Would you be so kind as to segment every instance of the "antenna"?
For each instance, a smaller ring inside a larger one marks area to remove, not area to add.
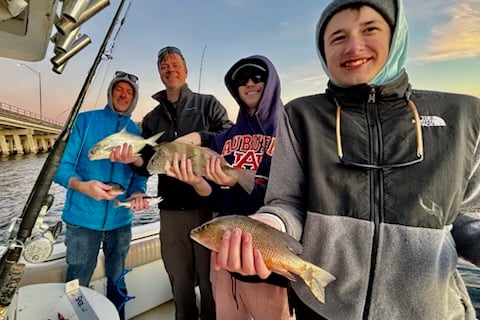
[[[203,49],[201,58],[200,67],[199,78],[198,89],[198,93],[200,93],[201,82],[201,78],[202,74],[203,66],[204,57],[207,46],[206,44]]]

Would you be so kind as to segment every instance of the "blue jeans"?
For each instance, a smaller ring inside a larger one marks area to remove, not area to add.
[[[66,261],[68,265],[67,271],[66,282],[70,281],[74,279],[79,279],[80,285],[88,287],[97,263],[97,258],[101,245],[105,258],[105,271],[107,278],[107,298],[112,301],[117,308],[121,305],[127,292],[125,282],[123,278],[120,279],[118,286],[122,293],[118,292],[117,288],[117,283],[125,267],[125,260],[129,249],[131,238],[131,225],[108,231],[99,231],[88,229],[73,225],[67,224],[65,240],[65,244],[67,248]],[[123,307],[119,312],[121,319],[125,319]]]

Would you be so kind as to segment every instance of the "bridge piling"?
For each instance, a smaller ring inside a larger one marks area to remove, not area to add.
[[[62,125],[55,121],[43,118],[39,120],[38,116],[30,112],[8,104],[0,102],[0,156],[4,157],[14,154],[25,154],[43,152],[48,152],[53,146],[57,136],[61,131]]]

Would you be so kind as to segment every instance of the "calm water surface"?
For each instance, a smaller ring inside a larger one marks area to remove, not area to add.
[[[4,233],[12,218],[20,216],[30,193],[40,171],[47,157],[46,154],[31,155],[11,156],[7,158],[0,158],[0,234]],[[468,289],[477,310],[477,313],[480,317],[480,269],[468,263],[461,261],[459,264],[459,269],[468,286]],[[65,189],[57,184],[52,183],[49,193],[54,195],[54,203],[45,218],[45,222],[50,224],[61,220],[61,213],[65,199]],[[135,214],[134,225],[144,224],[160,220],[157,207]],[[157,180],[156,176],[151,176],[148,181],[147,195],[156,195],[156,186]],[[63,241],[63,230],[61,235],[57,241]]]
[[[3,234],[13,217],[19,217],[31,192],[38,175],[42,168],[48,154],[30,154],[28,155],[19,155],[7,157],[0,157],[0,234]],[[61,186],[53,182],[48,193],[54,195],[54,202],[46,216],[44,222],[51,224],[61,220],[61,214],[65,199],[66,190]],[[157,221],[159,220],[158,208],[155,207],[145,211],[134,214],[134,225],[144,224]],[[152,195],[156,195],[156,187],[157,179],[155,175],[148,179],[147,194]],[[58,240],[63,241],[63,230],[61,235]],[[4,244],[2,237],[0,237],[0,243]]]

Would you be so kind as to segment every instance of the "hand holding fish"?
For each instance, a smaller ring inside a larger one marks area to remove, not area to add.
[[[277,273],[292,281],[296,281],[294,274],[302,279],[312,292],[315,297],[321,302],[325,302],[325,287],[331,282],[335,280],[334,276],[327,271],[303,259],[299,255],[303,249],[301,244],[289,235],[276,229],[281,225],[266,216],[254,215],[247,217],[239,215],[217,217],[192,230],[189,237],[208,248],[217,253],[212,253],[213,265],[214,270],[224,269],[246,275],[257,275],[262,278],[267,278],[271,272]],[[269,225],[274,223],[275,227]],[[260,219],[266,223],[258,221]]]
[[[95,180],[86,181],[82,181],[75,177],[72,177],[69,182],[69,186],[73,189],[82,193],[96,200],[112,200],[116,198],[120,194],[124,192],[124,190],[121,190],[117,187],[115,185],[103,183],[99,181]]]
[[[122,145],[116,146],[112,151],[109,156],[110,160],[113,162],[118,162],[126,164],[133,164],[138,167],[141,167],[143,164],[143,160],[138,154],[134,154],[134,150],[133,146],[127,143],[125,143]]]
[[[273,272],[269,270],[264,261],[260,251],[253,248],[251,234],[247,232],[243,232],[238,227],[231,232],[227,231],[222,238],[219,252],[212,252],[213,265],[215,270],[225,269],[231,272],[236,272],[245,275],[258,275],[260,278],[265,279]],[[267,224],[276,229],[281,229],[277,222],[260,214],[249,215],[249,217],[261,222]]]
[[[235,272],[244,275],[258,275],[260,278],[265,279],[273,272],[268,269],[259,250],[253,248],[252,235],[248,232],[243,232],[238,228],[226,231],[223,235],[218,253],[212,250],[212,263],[214,270],[226,269],[231,272]]]
[[[198,194],[202,196],[206,196],[210,195],[212,191],[211,187],[205,179],[201,176],[195,174],[192,164],[192,160],[187,158],[187,153],[182,153],[174,152],[172,155],[172,161],[167,160],[165,163],[165,173],[169,176],[177,179],[192,186]]]
[[[205,177],[219,185],[233,187],[238,181],[238,177],[229,175],[222,170],[222,158],[219,156],[213,156],[206,161],[205,172]]]
[[[134,211],[141,211],[149,208],[150,206],[149,197],[143,193],[138,192],[134,192],[129,198],[127,203],[129,208]]]

